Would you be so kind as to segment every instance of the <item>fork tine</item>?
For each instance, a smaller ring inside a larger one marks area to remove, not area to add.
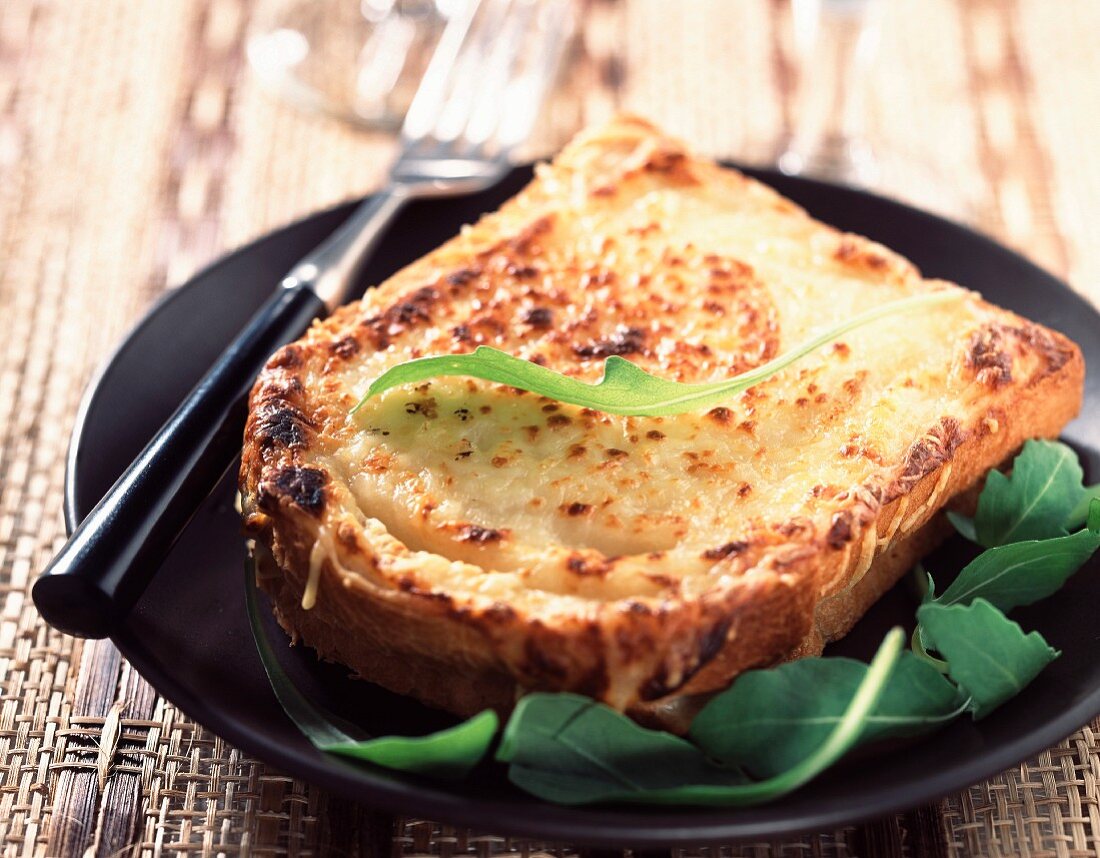
[[[449,92],[434,128],[435,137],[440,141],[451,142],[461,135],[479,98],[480,91],[496,72],[493,67],[500,64],[498,58],[512,49],[512,32],[508,25],[512,18],[513,0],[484,0],[472,26],[463,51],[456,62],[449,83]]]
[[[485,143],[492,135],[499,121],[502,108],[501,100],[508,86],[509,80],[515,76],[517,63],[521,60],[522,50],[529,43],[538,11],[538,0],[516,0],[509,10],[509,14],[493,44],[493,50],[484,65],[484,70],[476,84],[477,93],[462,135],[466,143],[475,146]]]
[[[480,5],[480,0],[467,0],[463,9],[446,25],[408,110],[401,131],[401,137],[407,142],[413,142],[427,137],[436,121],[449,89],[448,85],[458,58]]]
[[[539,34],[532,52],[524,57],[525,61],[521,74],[512,76],[500,104],[495,143],[501,152],[506,152],[523,142],[529,135],[534,125],[545,94],[552,83],[573,26],[573,5],[571,0],[549,0],[540,6],[536,28]]]
[[[447,25],[406,116],[401,135],[407,155],[431,159],[464,158],[478,160],[500,159],[530,133],[545,91],[551,81],[572,22],[572,0],[470,0],[460,13]]]

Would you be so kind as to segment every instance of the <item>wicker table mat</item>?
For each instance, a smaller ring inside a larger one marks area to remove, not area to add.
[[[157,694],[105,643],[79,642],[41,624],[27,595],[33,576],[64,538],[60,514],[64,450],[81,391],[95,367],[154,297],[221,252],[296,216],[373,187],[392,143],[294,110],[262,94],[243,61],[243,42],[257,5],[246,0],[4,0],[0,5],[0,522],[0,849],[4,855],[352,855],[577,854],[576,848],[452,829],[423,820],[389,819],[267,768],[193,723]],[[1094,0],[890,0],[883,28],[882,61],[869,104],[872,131],[884,150],[935,169],[974,200],[970,219],[1100,299],[1100,255],[1093,226],[1100,218],[1100,51],[1100,4]],[[592,2],[560,92],[546,114],[534,151],[549,152],[580,125],[622,106],[643,112],[711,153],[766,163],[791,119],[792,66],[785,1]],[[773,843],[673,851],[685,855],[1100,855],[1100,752],[1094,725],[1011,771],[939,803],[872,824]]]

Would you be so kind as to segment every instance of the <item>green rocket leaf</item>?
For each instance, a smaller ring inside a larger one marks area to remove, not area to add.
[[[1025,634],[1018,624],[1008,619],[993,605],[980,598],[968,606],[927,603],[917,610],[925,643],[935,648],[946,660],[949,675],[971,699],[971,707],[975,718],[983,717],[1024,688],[1058,655],[1037,632]]]
[[[1100,499],[1092,499],[1090,513],[1084,529],[1072,535],[1005,544],[986,550],[960,571],[959,575],[945,591],[933,600],[940,605],[968,604],[981,597],[1005,612],[1017,606],[1031,604],[1058,591],[1069,577],[1081,567],[1100,547]]]
[[[482,346],[471,353],[422,357],[395,365],[374,380],[352,413],[359,410],[370,399],[394,387],[449,376],[472,377],[507,385],[563,402],[614,414],[633,416],[667,416],[714,406],[769,378],[801,358],[850,331],[885,317],[962,298],[965,292],[946,291],[913,296],[879,306],[830,329],[755,369],[719,382],[688,384],[671,381],[654,376],[619,355],[606,358],[602,378],[593,385],[490,347]]]
[[[495,712],[486,710],[453,727],[424,736],[415,737],[393,736],[357,740],[353,735],[357,729],[315,705],[302,694],[282,668],[259,618],[253,562],[246,565],[246,604],[251,628],[260,658],[277,699],[289,718],[314,746],[321,750],[390,768],[448,778],[462,778],[484,757],[497,732],[498,718]]]
[[[1075,452],[1065,444],[1043,440],[1028,440],[1014,461],[1011,475],[1006,475],[997,470],[990,471],[980,497],[974,521],[977,542],[987,548],[1016,542],[1065,536],[1067,519],[1086,492],[1083,486],[1083,472]]]
[[[771,800],[795,790],[828,768],[856,745],[866,729],[868,718],[878,705],[902,654],[905,633],[899,628],[889,632],[872,661],[844,701],[838,718],[831,722],[813,747],[807,744],[789,767],[761,781],[746,782],[740,770],[711,765],[696,747],[669,734],[640,727],[625,716],[592,701],[572,695],[532,695],[520,702],[506,729],[496,758],[509,764],[509,776],[514,784],[539,797],[563,804],[580,804],[600,801],[731,806],[747,806]]]
[[[732,765],[739,765],[755,777],[772,777],[791,767],[819,746],[840,720],[869,668],[865,663],[846,658],[820,657],[795,660],[769,669],[751,671],[738,678],[730,688],[710,701],[693,720],[689,737],[712,757]],[[859,743],[890,737],[912,735],[943,725],[965,710],[966,700],[939,671],[910,653],[902,653],[873,711],[865,719]]]

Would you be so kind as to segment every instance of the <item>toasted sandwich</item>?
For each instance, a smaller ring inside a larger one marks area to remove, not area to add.
[[[1080,351],[1069,339],[949,283],[924,279],[910,262],[877,243],[824,225],[765,185],[693,154],[642,119],[622,117],[579,136],[515,198],[274,354],[252,391],[240,481],[247,530],[256,538],[261,583],[288,633],[370,681],[463,716],[491,707],[504,711],[531,690],[569,691],[591,696],[641,720],[677,727],[698,703],[746,670],[813,653],[840,636],[947,531],[940,511],[968,497],[988,470],[1007,461],[1027,437],[1054,437],[1079,409],[1085,372]],[[855,314],[913,294],[958,291],[959,300],[888,318],[852,332],[717,407],[665,417],[623,417],[561,403],[511,387],[456,376],[393,389],[352,411],[372,379],[402,361],[489,345],[585,381],[598,380],[607,356],[621,355],[656,376],[683,382],[716,381],[753,368]]]

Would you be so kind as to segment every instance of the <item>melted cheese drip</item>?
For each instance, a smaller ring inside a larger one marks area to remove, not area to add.
[[[339,575],[348,575],[350,570],[341,562],[332,530],[322,524],[318,529],[317,535],[310,553],[310,564],[309,573],[302,597],[301,606],[304,610],[310,610],[315,606],[319,589],[320,575],[326,558]]]
[[[332,553],[333,545],[327,528],[321,526],[310,553],[310,567],[307,582],[302,595],[301,606],[303,610],[310,610],[315,606],[322,566],[326,556],[336,556]]]

